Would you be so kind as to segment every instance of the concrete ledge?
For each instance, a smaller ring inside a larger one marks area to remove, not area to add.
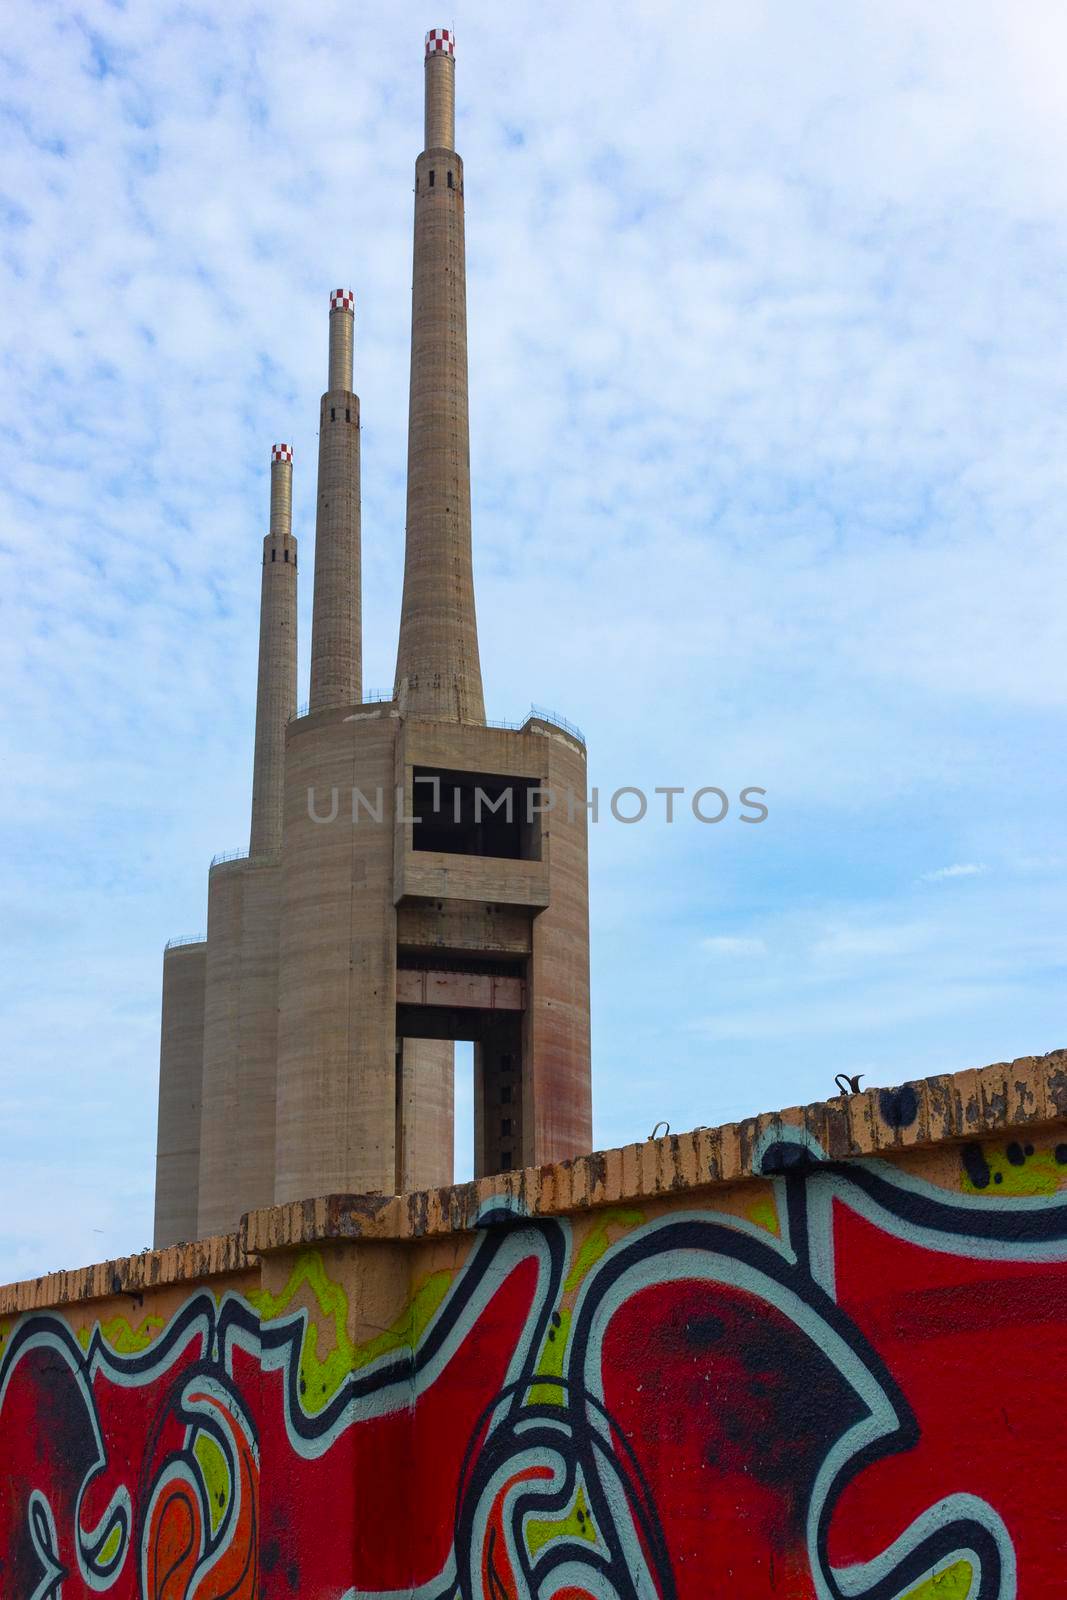
[[[525,1169],[442,1189],[400,1196],[336,1195],[254,1211],[242,1219],[241,1232],[250,1254],[289,1249],[328,1239],[355,1238],[403,1241],[473,1229],[487,1203],[500,1199],[518,1216],[550,1216],[741,1181],[754,1175],[753,1154],[762,1136],[784,1126],[804,1128],[834,1160],[884,1154],[947,1142],[973,1139],[1067,1118],[1067,1049],[1042,1057],[1032,1057],[788,1109],[713,1128],[704,1128],[606,1151],[551,1166]]]
[[[238,1233],[218,1236],[57,1273],[0,1287],[0,1315],[5,1316],[122,1294],[139,1296],[149,1289],[230,1274],[251,1266]]]
[[[835,1161],[993,1136],[1067,1120],[1067,1049],[831,1100],[605,1151],[550,1166],[521,1170],[451,1187],[400,1196],[340,1194],[261,1209],[244,1216],[239,1232],[0,1287],[0,1315],[8,1315],[217,1276],[253,1267],[258,1255],[342,1239],[403,1243],[473,1229],[490,1201],[518,1216],[548,1216],[710,1188],[756,1176],[752,1158],[761,1137],[783,1126],[804,1128]]]

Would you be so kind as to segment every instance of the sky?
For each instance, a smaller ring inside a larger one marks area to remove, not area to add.
[[[517,719],[536,701],[583,727],[602,817],[590,831],[595,1143],[599,1148],[827,1097],[840,1070],[882,1086],[1064,1046],[1067,954],[1067,361],[1067,109],[1061,92],[1067,18],[1059,4],[718,0],[452,7],[450,15],[387,4],[38,4],[0,38],[0,670],[8,686],[0,722],[0,959],[0,1282],[142,1249],[150,1240],[163,942],[204,930],[209,859],[247,843],[261,555],[272,441],[292,442],[302,572],[312,571],[317,405],[325,385],[328,290],[354,288],[363,437],[364,683],[392,683],[402,574],[413,164],[421,146],[423,33],[433,25],[457,31],[457,147],[465,160],[475,572],[488,716]],[[652,801],[641,823],[615,822],[608,801],[621,786],[640,786]],[[710,785],[732,798],[721,824],[697,822],[688,797]],[[311,585],[300,593],[300,699],[306,698]],[[738,795],[765,788],[766,821],[743,824]],[[656,786],[686,789],[669,826]],[[469,1064],[458,1097],[469,1119]]]

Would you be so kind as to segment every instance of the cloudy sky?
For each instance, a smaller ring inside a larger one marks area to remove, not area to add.
[[[841,1069],[883,1085],[1064,1045],[1067,950],[1067,538],[1065,15],[1051,0],[857,6],[846,1],[454,5],[450,15],[388,4],[35,4],[1,39],[2,584],[0,1124],[0,1281],[143,1247],[151,1236],[161,952],[168,936],[203,932],[209,858],[247,842],[260,559],[272,440],[295,442],[296,528],[311,573],[317,404],[324,385],[328,289],[350,284],[358,294],[357,381],[363,407],[365,683],[392,681],[401,578],[413,161],[421,145],[422,32],[435,24],[458,31],[458,146],[466,161],[476,579],[489,716],[516,718],[535,700],[582,725],[602,796],[623,785],[767,789],[766,823],[663,821],[661,800],[640,825],[603,820],[591,833],[596,1141],[601,1146],[826,1096]],[[311,585],[301,595],[301,698],[305,694]]]

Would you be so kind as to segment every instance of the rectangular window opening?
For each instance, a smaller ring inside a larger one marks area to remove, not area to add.
[[[518,860],[541,860],[542,854],[540,805],[543,797],[533,792],[540,788],[539,780],[495,774],[417,767],[413,769],[412,816],[422,819],[411,826],[414,850]]]

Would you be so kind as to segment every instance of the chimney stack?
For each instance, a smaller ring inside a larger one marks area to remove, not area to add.
[[[317,509],[309,711],[359,703],[362,695],[359,398],[352,392],[354,352],[354,296],[351,290],[337,289],[330,294],[328,389],[320,403]]]
[[[271,452],[270,529],[263,542],[260,635],[250,848],[251,857],[276,857],[282,842],[285,731],[288,720],[295,714],[297,674],[296,540],[292,535],[292,446],[276,443]]]
[[[425,149],[416,162],[406,544],[401,623],[394,694],[403,713],[438,721],[485,722],[472,569],[463,185],[463,164],[454,149],[454,36],[449,30],[433,29],[426,36],[425,81]]]

